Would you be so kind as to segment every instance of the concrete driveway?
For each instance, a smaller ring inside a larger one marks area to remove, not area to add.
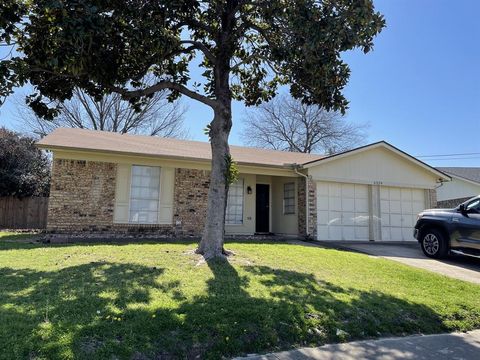
[[[321,242],[321,244],[327,247],[332,247],[340,249],[359,252],[400,262],[404,264],[420,268],[451,277],[475,283],[480,284],[480,259],[457,256],[453,256],[443,260],[438,260],[427,258],[421,250],[418,242],[353,242],[339,241],[332,242]]]

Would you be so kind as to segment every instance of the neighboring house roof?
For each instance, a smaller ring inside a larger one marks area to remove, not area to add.
[[[480,167],[438,167],[439,170],[446,173],[465,180],[479,184],[480,184]]]
[[[81,129],[59,128],[36,143],[39,147],[52,150],[71,150],[94,151],[120,153],[137,155],[196,160],[211,160],[211,150],[210,143],[197,141],[183,140],[150,136],[122,134],[110,132]],[[245,164],[282,167],[294,163],[301,164],[323,158],[322,155],[271,150],[231,145],[230,148],[233,159],[240,164]]]
[[[380,142],[373,143],[340,153],[314,160],[303,164],[305,168],[309,168],[326,162],[334,160],[351,155],[356,154],[376,148],[381,147],[385,148],[395,153],[409,161],[413,162],[425,169],[433,173],[443,180],[450,181],[451,177],[447,174],[423,162],[403,151],[399,149],[385,141],[378,141]]]

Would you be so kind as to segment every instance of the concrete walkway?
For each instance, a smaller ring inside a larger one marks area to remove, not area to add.
[[[350,242],[342,241],[328,242],[319,242],[322,246],[359,252],[400,262],[404,264],[427,270],[454,278],[475,283],[480,285],[480,259],[461,256],[452,256],[446,259],[439,260],[428,258],[423,254],[418,243],[414,242]]]
[[[263,355],[255,355],[236,359],[261,360],[301,360],[310,359],[333,360],[356,360],[363,359],[382,360],[405,359],[432,360],[476,360],[480,359],[480,329],[466,333],[460,333],[420,336],[414,336],[399,338],[392,338],[369,341],[361,341],[348,343],[328,345],[316,348],[306,348]]]

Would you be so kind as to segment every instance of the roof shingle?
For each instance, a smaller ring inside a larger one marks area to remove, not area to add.
[[[479,183],[480,183],[480,167],[439,167],[438,169],[443,172],[456,176],[472,181]]]
[[[100,151],[170,158],[177,158],[195,160],[211,160],[211,154],[210,144],[206,142],[174,139],[140,135],[133,135],[82,129],[59,128],[36,143],[39,147],[47,149],[68,149],[77,150]],[[301,164],[325,157],[317,154],[310,154],[270,150],[232,145],[230,148],[233,159],[240,164],[246,164],[270,166],[281,166],[294,163]]]

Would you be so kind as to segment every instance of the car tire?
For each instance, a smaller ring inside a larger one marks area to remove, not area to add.
[[[443,234],[439,231],[435,229],[427,229],[422,232],[421,243],[421,247],[423,252],[426,256],[431,258],[440,259],[446,257],[448,253],[448,247],[447,240]]]

